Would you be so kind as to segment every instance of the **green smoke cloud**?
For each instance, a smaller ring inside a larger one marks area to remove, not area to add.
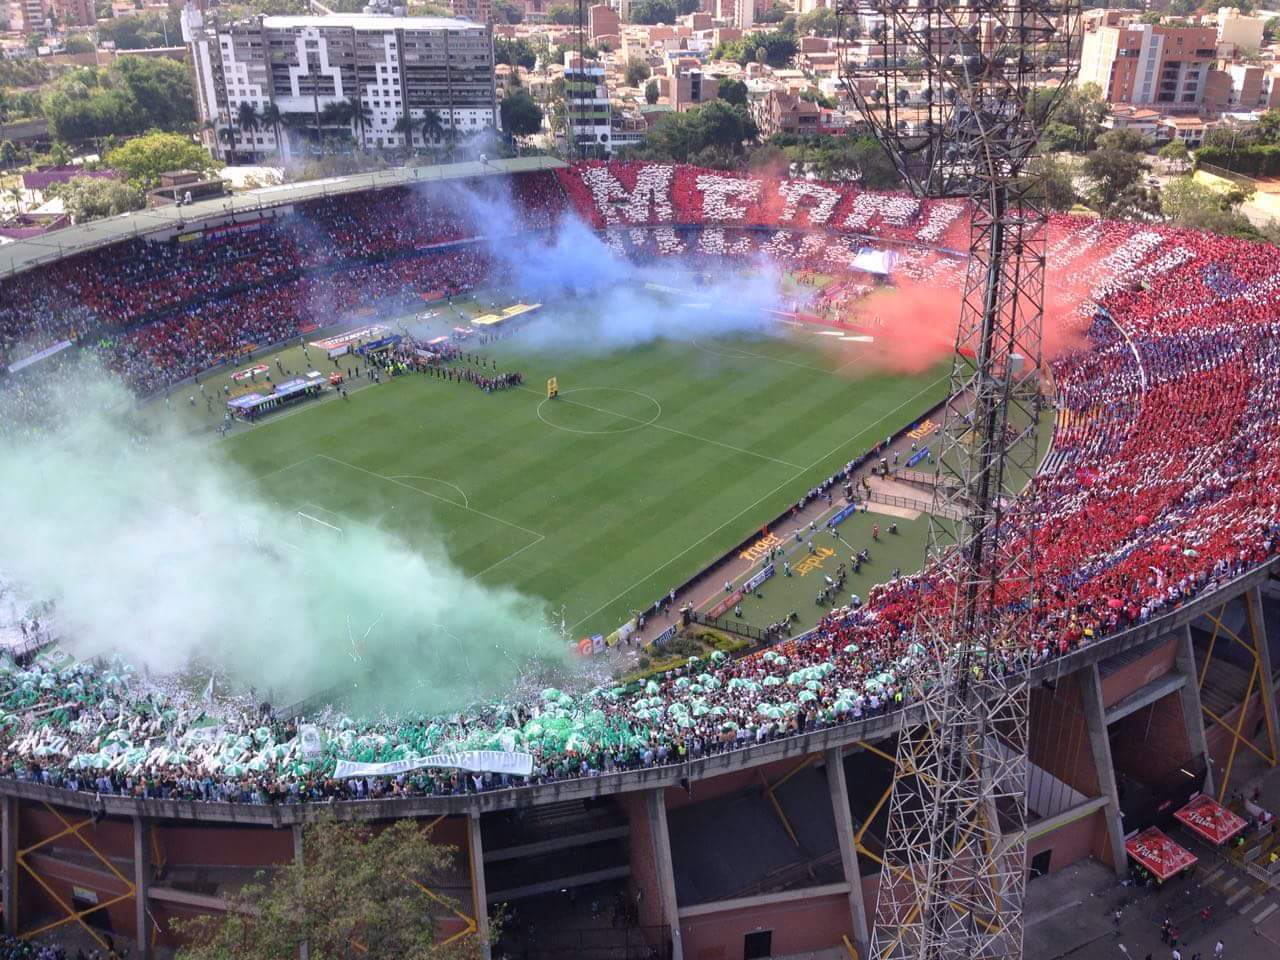
[[[30,427],[32,396],[20,407],[18,390],[0,391],[0,518],[0,571],[40,598],[54,598],[63,646],[84,657],[117,652],[156,671],[177,671],[196,661],[284,702],[332,687],[344,688],[361,708],[452,710],[473,700],[507,693],[527,674],[568,671],[565,643],[553,632],[542,601],[472,582],[450,562],[443,549],[411,549],[388,528],[349,526],[340,545],[320,530],[300,529],[293,514],[255,497],[253,481],[206,441],[186,438],[139,416],[133,398],[112,379],[83,362],[56,383],[41,383],[43,419],[57,422],[54,429]]]

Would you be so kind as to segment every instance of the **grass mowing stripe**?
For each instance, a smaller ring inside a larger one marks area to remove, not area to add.
[[[789,482],[798,478],[799,474],[786,480],[739,511],[721,525],[691,544],[679,553],[671,557],[635,584],[618,594],[615,598],[573,624],[572,629],[576,630],[579,626],[608,606],[620,599],[637,587],[646,583],[668,566],[708,540],[731,523],[752,510],[777,493]],[[846,446],[863,437],[874,427],[878,429],[887,421],[890,416],[912,401],[930,390],[935,389],[940,381],[935,381],[901,403],[898,408],[884,415],[870,427],[865,428],[815,461],[803,473],[835,455],[841,446]]]

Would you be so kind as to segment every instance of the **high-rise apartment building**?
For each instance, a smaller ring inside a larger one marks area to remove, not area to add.
[[[608,158],[612,151],[612,109],[606,86],[604,68],[597,61],[589,60],[583,61],[575,50],[564,54],[565,105],[570,155],[574,158]]]
[[[1209,26],[1177,26],[1161,24],[1128,23],[1100,26],[1084,34],[1078,83],[1098,83],[1109,102],[1154,106],[1162,110],[1198,110],[1203,102],[1206,80],[1216,54],[1216,28]]]
[[[488,26],[460,19],[349,14],[326,16],[263,16],[223,26],[206,26],[200,11],[188,4],[183,16],[183,39],[191,48],[201,120],[208,124],[208,145],[220,158],[242,160],[285,159],[319,150],[324,141],[347,138],[367,148],[404,148],[463,138],[500,123],[495,96],[492,35]]]
[[[491,23],[493,19],[493,0],[451,0],[451,11],[455,17],[474,21],[480,23]]]

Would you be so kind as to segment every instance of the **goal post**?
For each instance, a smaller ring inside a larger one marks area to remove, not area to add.
[[[306,511],[298,510],[297,515],[299,530],[309,530],[318,531],[331,536],[340,541],[344,539],[344,532],[342,528]]]

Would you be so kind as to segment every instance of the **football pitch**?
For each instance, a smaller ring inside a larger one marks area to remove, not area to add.
[[[487,394],[473,385],[413,373],[352,390],[346,401],[331,394],[232,433],[219,448],[254,477],[265,499],[333,527],[372,522],[425,553],[442,545],[451,561],[472,577],[543,599],[550,613],[576,635],[610,631],[775,517],[821,479],[936,405],[946,394],[943,368],[915,376],[870,372],[873,344],[837,342],[807,330],[784,337],[668,341],[607,353],[554,354],[532,350],[517,337],[477,349],[501,371],[522,371],[524,387]],[[279,354],[286,368],[303,366],[300,348]],[[561,396],[547,400],[546,379],[557,376]],[[181,416],[205,414],[179,402]],[[318,370],[333,365],[312,351]],[[218,392],[226,376],[205,381]]]

